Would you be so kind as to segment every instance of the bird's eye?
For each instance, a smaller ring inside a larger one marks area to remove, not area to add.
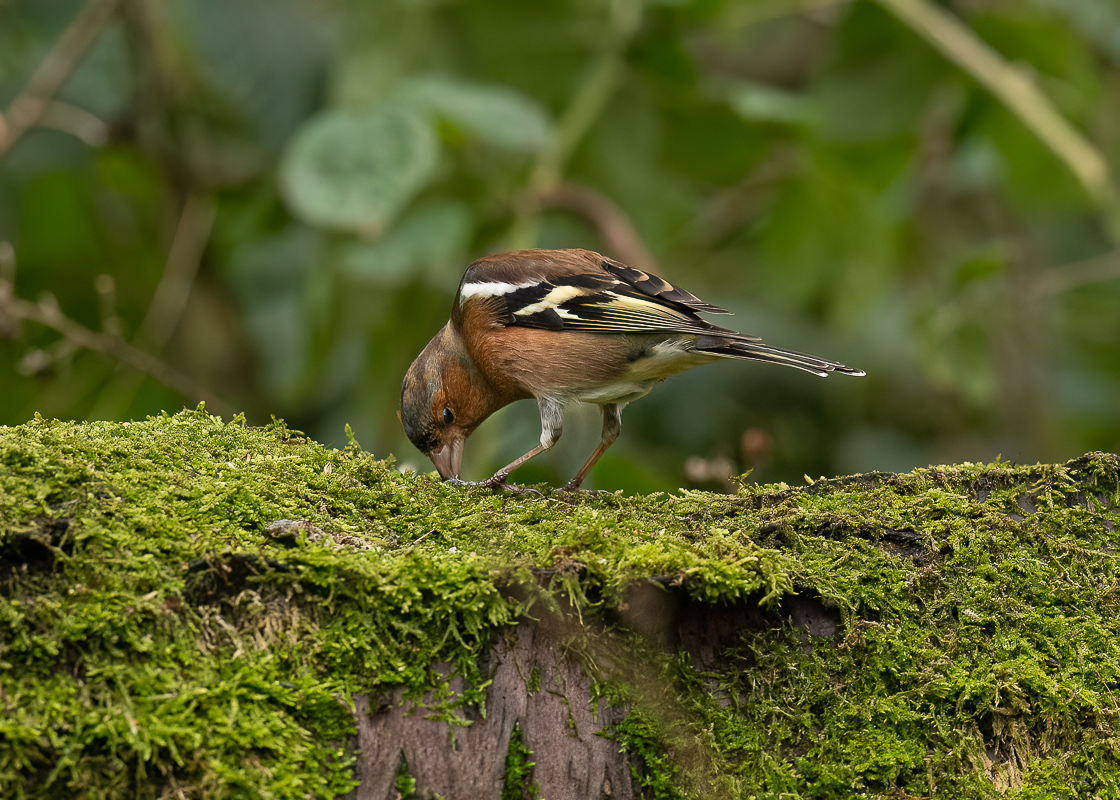
[[[454,414],[448,406],[443,409],[442,415],[444,423],[449,425],[453,423],[454,419]]]

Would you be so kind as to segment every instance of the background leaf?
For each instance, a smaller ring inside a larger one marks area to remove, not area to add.
[[[536,152],[548,145],[553,132],[550,117],[543,105],[525,94],[505,86],[483,84],[451,77],[431,75],[408,79],[397,92],[401,100],[426,110],[463,132],[495,146],[528,153]]]
[[[280,167],[280,180],[284,197],[295,214],[310,224],[373,233],[382,230],[427,182],[434,171],[438,154],[437,141],[429,126],[415,114],[396,108],[366,112],[328,111],[317,115],[297,132]]]

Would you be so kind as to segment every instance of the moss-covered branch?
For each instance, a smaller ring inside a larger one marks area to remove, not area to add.
[[[422,475],[402,474],[356,446],[330,452],[279,424],[258,430],[195,411],[133,423],[65,423],[41,419],[0,433],[0,792],[4,797],[327,797],[345,794],[371,764],[370,719],[353,709],[427,707],[414,718],[465,744],[469,731],[505,731],[494,762],[505,775],[495,796],[518,797],[548,784],[550,749],[529,710],[499,725],[497,685],[525,687],[521,704],[546,695],[569,710],[574,739],[609,741],[624,768],[606,767],[614,796],[992,797],[1008,791],[1049,798],[1120,794],[1120,755],[1117,751],[1120,619],[1116,523],[1120,521],[1120,459],[1101,453],[1050,466],[970,465],[821,481],[806,487],[748,486],[737,497],[699,493],[587,499],[530,499],[448,487]],[[385,760],[403,796],[428,797],[438,783],[422,764],[400,762],[405,743]]]

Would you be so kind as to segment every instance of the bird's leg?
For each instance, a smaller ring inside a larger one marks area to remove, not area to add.
[[[498,488],[515,493],[540,493],[533,489],[512,485],[507,482],[508,476],[527,461],[544,451],[551,448],[561,436],[563,417],[561,403],[554,398],[540,397],[538,401],[541,417],[542,432],[540,444],[499,470],[493,476],[475,485]]]
[[[617,439],[621,431],[621,414],[623,406],[619,404],[606,404],[601,407],[603,419],[602,438],[600,443],[587,461],[579,471],[560,491],[578,492],[587,490],[580,489],[582,483],[591,469],[603,454]]]

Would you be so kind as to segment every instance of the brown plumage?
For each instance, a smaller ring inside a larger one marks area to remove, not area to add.
[[[600,405],[604,420],[601,444],[564,489],[577,490],[596,461],[621,432],[621,409],[669,376],[720,358],[739,358],[783,364],[824,376],[833,371],[856,376],[865,373],[833,361],[766,345],[759,338],[710,324],[696,313],[728,313],[651,274],[636,270],[588,250],[520,250],[480,259],[468,268],[459,286],[450,319],[412,364],[403,381],[400,415],[409,439],[432,460],[442,478],[458,484],[464,442],[483,420],[508,403],[535,397],[541,410],[542,432],[540,444],[478,485],[520,490],[507,483],[508,475],[527,460],[553,445],[561,434],[563,406],[575,401]]]

